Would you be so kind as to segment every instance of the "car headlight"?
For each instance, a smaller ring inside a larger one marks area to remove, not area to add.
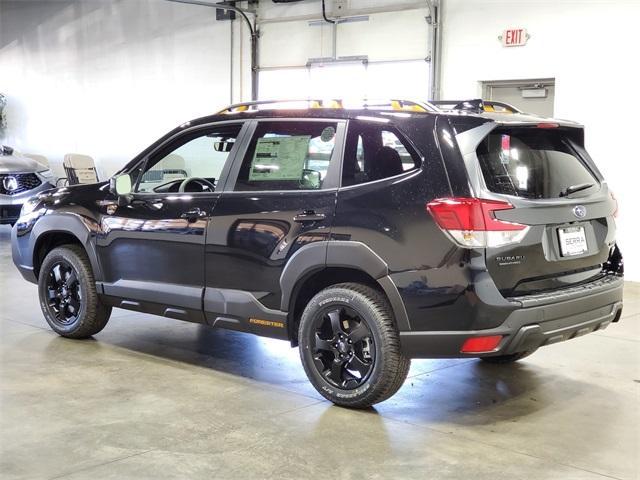
[[[32,197],[26,200],[25,202],[22,206],[20,214],[20,217],[23,217],[32,213],[40,203],[40,199],[36,196],[37,197]]]
[[[46,170],[39,171],[38,174],[44,178],[48,180],[54,178],[54,175],[51,169],[44,169]]]

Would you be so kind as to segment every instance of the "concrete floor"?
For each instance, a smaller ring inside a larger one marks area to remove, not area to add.
[[[623,321],[602,332],[543,349],[520,364],[506,367],[485,365],[475,360],[414,361],[408,380],[396,396],[368,411],[350,411],[328,404],[308,384],[295,349],[281,342],[116,309],[107,328],[92,341],[63,340],[48,329],[37,304],[36,287],[23,281],[11,263],[9,228],[0,227],[0,478],[128,479],[268,478],[361,479],[367,478],[636,479],[640,477],[640,284],[627,284]]]

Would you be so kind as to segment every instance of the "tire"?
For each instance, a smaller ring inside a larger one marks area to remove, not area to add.
[[[54,249],[47,254],[40,268],[38,285],[40,305],[46,320],[52,329],[61,336],[69,338],[82,339],[90,337],[101,331],[108,322],[111,312],[111,307],[106,306],[101,303],[96,290],[94,277],[90,262],[83,248],[77,245],[65,245]]]
[[[496,356],[480,357],[482,361],[493,364],[508,364],[516,362],[520,360],[533,354],[536,350],[529,351],[520,352],[512,354]]]
[[[399,334],[394,321],[391,309],[385,297],[373,288],[358,283],[343,283],[326,288],[314,296],[303,311],[299,327],[299,340],[301,361],[309,380],[320,394],[337,405],[353,408],[366,408],[389,398],[399,390],[407,376],[411,361],[401,353]]]

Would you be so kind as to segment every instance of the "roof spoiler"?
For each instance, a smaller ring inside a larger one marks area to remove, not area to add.
[[[433,100],[428,103],[435,105],[440,108],[446,110],[456,110],[477,113],[493,112],[498,113],[512,113],[510,114],[522,113],[519,109],[509,104],[502,102],[479,99],[472,99],[470,100]]]

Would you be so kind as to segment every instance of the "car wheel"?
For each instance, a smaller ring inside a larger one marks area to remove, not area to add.
[[[367,408],[392,396],[402,385],[409,371],[410,359],[403,355],[400,348],[399,334],[394,322],[391,309],[385,297],[373,288],[355,283],[345,283],[326,288],[313,297],[304,310],[299,327],[299,339],[301,360],[309,380],[321,395],[338,405],[355,408]]]
[[[520,360],[533,354],[537,350],[533,350],[529,351],[520,352],[512,354],[496,356],[480,357],[482,361],[493,364],[508,364],[513,363]]]
[[[89,337],[101,331],[107,323],[111,313],[111,308],[102,304],[99,299],[95,286],[95,281],[89,260],[84,250],[76,245],[65,245],[54,249],[47,254],[40,269],[38,283],[40,304],[46,320],[52,329],[61,336],[78,339]]]

